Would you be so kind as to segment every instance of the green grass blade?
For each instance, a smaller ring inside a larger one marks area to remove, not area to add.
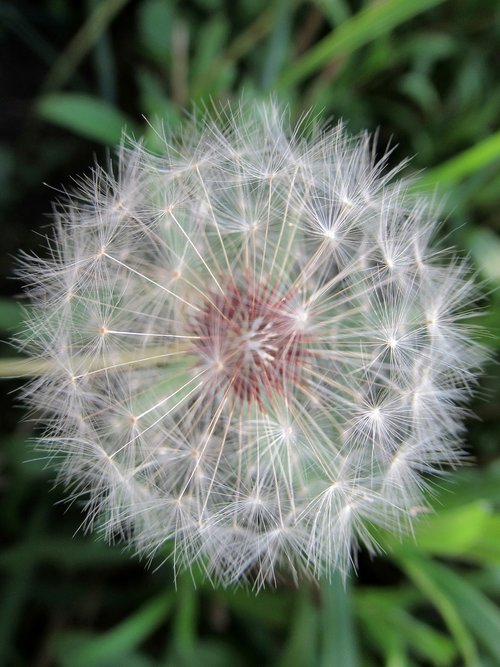
[[[68,82],[78,65],[99,40],[111,22],[126,5],[130,0],[102,0],[84,23],[54,64],[43,83],[42,90],[46,92],[53,91],[61,87]]]
[[[485,500],[481,499],[461,506],[437,512],[428,517],[423,517],[416,526],[414,534],[408,536],[406,542],[411,545],[416,544],[421,551],[435,555],[452,557],[466,553],[474,545],[479,541],[492,512],[490,505]],[[396,546],[397,538],[393,537],[393,542]]]
[[[327,18],[332,25],[336,25],[345,22],[351,14],[351,8],[350,8],[347,0],[314,0],[314,4],[318,6],[321,11]]]
[[[99,88],[99,92],[103,99],[110,103],[115,103],[117,98],[117,77],[115,57],[109,31],[104,31],[97,41],[93,53],[94,69]],[[87,0],[87,5],[90,11],[95,11],[101,0]]]
[[[332,577],[331,581],[324,581],[321,588],[322,596],[322,605],[320,621],[320,659],[318,663],[320,667],[358,667],[359,661],[356,636],[351,605],[349,580],[344,581],[341,574],[337,572]]]
[[[406,609],[405,605],[385,597],[381,590],[356,597],[356,614],[365,627],[366,631],[376,649],[386,656],[386,662],[389,662],[390,656],[397,653],[401,656],[405,655],[410,648],[412,653],[433,665],[441,667],[449,667],[456,662],[457,651],[451,639],[431,626],[418,619]]]
[[[289,635],[286,643],[280,657],[279,667],[315,667],[317,664],[317,653],[318,615],[317,610],[313,604],[308,590],[298,590],[293,609]]]
[[[274,25],[269,41],[261,78],[261,84],[263,89],[269,89],[275,82],[279,72],[285,62],[291,39],[292,6],[289,0],[279,0],[277,14],[275,18]]]
[[[411,2],[407,0],[387,0],[383,2],[372,3],[339,26],[296,62],[286,69],[276,84],[280,88],[290,88],[315,72],[333,58],[346,57],[359,48],[390,32],[399,25],[430,8],[438,5],[444,0],[420,0],[416,2]]]
[[[288,592],[265,589],[256,595],[246,589],[218,589],[215,594],[216,599],[226,606],[237,616],[247,623],[261,622],[272,628],[284,628],[287,624],[289,610],[293,604],[293,595]]]
[[[474,263],[479,269],[482,275],[489,285],[496,288],[500,285],[500,239],[497,233],[489,228],[477,226],[466,231],[464,242],[466,246],[469,250]]]
[[[183,573],[177,577],[176,608],[172,632],[172,646],[171,644],[172,655],[175,660],[179,660],[183,664],[194,664],[197,640],[198,608],[198,599],[194,581],[188,573]]]
[[[451,569],[437,562],[426,562],[426,569],[428,573],[439,585],[460,612],[464,622],[488,651],[498,664],[500,664],[500,612],[497,606],[490,601],[484,594]]]
[[[462,609],[456,605],[455,601],[443,587],[439,578],[436,578],[432,563],[427,559],[408,554],[403,555],[399,554],[397,558],[401,567],[429,601],[440,613],[456,643],[457,648],[463,659],[464,667],[481,667],[475,641],[462,619]]]
[[[175,595],[173,590],[151,600],[119,625],[107,632],[100,635],[75,641],[77,636],[66,635],[60,643],[59,652],[65,658],[60,662],[75,667],[89,667],[107,665],[122,664],[121,659],[131,653],[167,619],[173,606]]]
[[[440,165],[427,171],[424,176],[420,178],[414,189],[419,190],[423,190],[436,185],[443,185],[448,187],[456,184],[468,176],[473,174],[497,161],[500,162],[500,131],[493,134],[482,141]]]

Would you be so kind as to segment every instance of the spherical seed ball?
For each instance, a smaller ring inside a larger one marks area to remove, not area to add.
[[[48,371],[25,388],[26,399],[47,418],[41,445],[60,461],[60,476],[85,503],[87,522],[112,539],[120,536],[141,554],[171,556],[176,570],[198,563],[211,578],[226,584],[248,580],[258,588],[286,570],[295,577],[347,571],[360,543],[372,549],[372,525],[399,531],[408,527],[422,503],[426,476],[459,459],[464,399],[468,398],[483,356],[463,321],[476,295],[466,265],[429,246],[437,222],[428,202],[408,196],[407,187],[376,161],[369,135],[349,138],[341,125],[324,132],[307,132],[307,122],[291,130],[282,112],[273,103],[188,121],[180,137],[168,137],[160,154],[151,154],[140,145],[120,148],[116,174],[96,168],[56,210],[55,229],[47,259],[24,258],[22,269],[34,304],[22,344],[29,353],[44,360]]]

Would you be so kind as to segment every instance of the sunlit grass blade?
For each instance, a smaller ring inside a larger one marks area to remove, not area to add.
[[[480,170],[485,168],[495,162],[500,162],[500,132],[497,132],[440,165],[425,172],[424,176],[420,178],[414,189],[419,191],[427,189],[433,186],[442,186],[449,187],[455,185],[465,178],[476,173]]]
[[[467,581],[466,577],[461,576],[448,567],[433,561],[427,561],[425,565],[426,572],[433,581],[438,583],[441,589],[459,610],[464,623],[489,653],[496,663],[500,665],[500,612],[497,606],[475,587]]]
[[[436,577],[436,572],[432,564],[429,560],[416,555],[405,554],[404,556],[398,555],[398,559],[400,566],[433,606],[438,610],[455,641],[458,650],[463,660],[464,667],[479,667],[480,663],[476,643],[472,635],[463,620],[463,609],[457,604],[455,599],[443,585],[440,577]]]
[[[417,2],[408,2],[408,0],[387,0],[383,2],[372,3],[339,26],[297,61],[285,69],[277,84],[279,88],[291,88],[316,71],[333,58],[346,57],[359,48],[388,33],[399,25],[419,14],[443,2],[443,0],[421,0]]]
[[[431,626],[415,617],[400,601],[392,600],[380,590],[373,590],[367,593],[361,592],[360,596],[356,598],[356,612],[374,648],[386,657],[386,664],[401,664],[396,661],[396,655],[400,661],[408,660],[408,654],[419,656],[433,665],[441,667],[448,667],[455,663],[457,651],[451,639]]]

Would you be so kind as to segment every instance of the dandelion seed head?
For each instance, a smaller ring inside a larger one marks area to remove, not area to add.
[[[56,209],[54,231],[44,259],[25,256],[20,263],[33,306],[19,346],[46,362],[48,371],[24,388],[25,399],[47,426],[39,444],[58,462],[61,478],[70,488],[70,499],[84,503],[87,527],[97,529],[109,540],[121,538],[146,557],[171,558],[175,571],[198,564],[212,580],[228,585],[248,581],[258,589],[288,573],[294,578],[350,571],[360,546],[375,550],[372,526],[405,531],[423,510],[429,477],[460,461],[465,402],[473,391],[484,356],[465,320],[477,293],[466,266],[450,252],[436,251],[431,242],[438,223],[434,203],[408,195],[408,188],[387,165],[387,156],[377,161],[370,136],[349,137],[341,124],[323,133],[306,117],[293,129],[278,105],[267,103],[190,119],[178,137],[169,137],[155,156],[139,144],[120,147],[115,170],[95,168]]]

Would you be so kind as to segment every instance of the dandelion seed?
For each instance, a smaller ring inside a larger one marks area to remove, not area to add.
[[[463,320],[476,293],[465,266],[428,245],[436,224],[434,210],[423,201],[415,201],[374,156],[369,137],[348,138],[342,126],[306,137],[306,122],[292,131],[276,105],[268,104],[219,114],[218,120],[188,121],[182,140],[168,139],[161,154],[151,155],[140,145],[120,149],[116,176],[97,168],[56,211],[56,225],[47,260],[24,257],[22,269],[34,306],[21,344],[31,354],[50,361],[53,369],[24,389],[27,401],[48,419],[41,446],[60,461],[61,478],[72,488],[71,498],[86,502],[87,522],[112,539],[120,535],[138,552],[149,556],[171,552],[176,570],[199,563],[209,577],[226,584],[248,580],[258,587],[274,582],[279,572],[288,571],[295,578],[348,571],[359,545],[374,548],[370,525],[403,530],[424,507],[425,476],[459,460],[464,399],[471,393],[483,355]]]

